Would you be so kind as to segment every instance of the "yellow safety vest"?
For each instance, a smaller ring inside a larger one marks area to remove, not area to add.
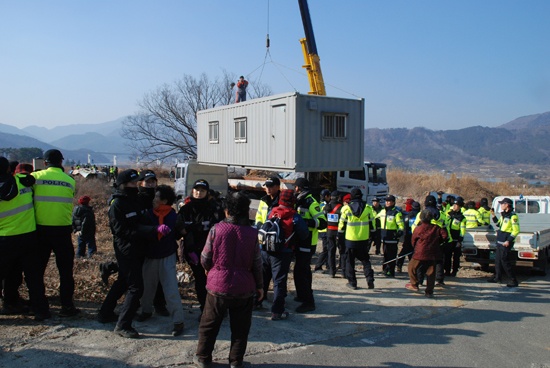
[[[370,236],[370,227],[375,225],[370,223],[372,223],[375,215],[371,205],[366,204],[359,218],[353,214],[351,209],[348,205],[342,210],[339,222],[339,232],[343,232],[345,226],[345,240],[358,241],[368,240]]]
[[[319,219],[324,219],[326,222],[326,217],[324,213],[320,209],[319,203],[315,199],[311,194],[307,194],[305,199],[308,204],[309,202],[309,207],[298,207],[297,212],[301,215],[304,220],[311,219],[315,220],[316,226],[314,227],[307,227],[312,234],[311,246],[316,246],[318,239],[318,233]]]
[[[36,225],[33,204],[33,193],[31,187],[26,187],[20,183],[19,176],[21,174],[16,174],[15,178],[18,189],[18,195],[10,201],[0,201],[0,236],[12,236],[24,234],[32,232],[36,230]]]
[[[31,174],[37,179],[33,187],[34,195],[34,204],[36,220],[37,225],[52,226],[72,226],[72,220],[73,200],[75,192],[75,180],[63,172],[61,168],[49,167],[45,170],[38,171]]]

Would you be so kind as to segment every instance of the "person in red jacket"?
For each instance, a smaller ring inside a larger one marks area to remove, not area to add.
[[[239,80],[237,83],[236,100],[235,102],[237,103],[246,101],[246,89],[248,85],[248,81],[244,79],[244,76],[240,76]]]
[[[415,291],[419,291],[419,281],[417,275],[418,268],[422,267],[425,271],[427,282],[425,293],[425,297],[433,297],[433,293],[435,282],[435,261],[441,257],[441,252],[440,245],[447,242],[448,236],[447,231],[431,221],[434,219],[431,211],[424,209],[420,214],[421,223],[414,231],[412,235],[412,245],[414,249],[414,253],[412,258],[409,262],[408,269],[410,283],[406,284],[407,289]]]

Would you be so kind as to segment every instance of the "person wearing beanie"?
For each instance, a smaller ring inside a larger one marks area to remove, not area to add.
[[[491,217],[490,208],[488,204],[488,199],[486,198],[481,198],[480,202],[480,206],[478,210],[480,217],[481,222],[480,220],[481,225],[479,226],[488,226],[490,225]]]
[[[307,313],[315,310],[315,302],[312,287],[312,273],[310,265],[312,257],[316,250],[318,238],[318,230],[326,229],[327,223],[326,216],[321,210],[319,204],[310,192],[310,186],[309,181],[305,178],[298,178],[295,182],[295,194],[297,198],[296,209],[308,225],[309,235],[307,241],[301,241],[296,248],[295,253],[294,281],[296,290],[296,299],[303,303],[295,309],[297,313]]]
[[[271,280],[273,280],[273,302],[271,308],[271,320],[278,320],[285,319],[289,316],[285,308],[285,299],[287,295],[287,280],[293,253],[298,243],[307,239],[309,235],[309,231],[306,223],[294,208],[296,199],[291,188],[283,191],[279,194],[278,205],[272,209],[268,215],[268,220],[279,217],[284,237],[289,240],[284,245],[283,251],[277,252],[262,250],[263,278],[263,299],[259,301],[259,306],[267,297],[267,293]]]
[[[80,310],[75,307],[73,298],[75,285],[73,274],[74,259],[75,253],[72,241],[72,224],[73,202],[76,186],[75,180],[64,172],[63,163],[64,158],[61,152],[54,148],[43,153],[45,169],[33,172],[32,174],[36,180],[33,186],[35,215],[37,226],[37,234],[39,246],[37,252],[37,268],[42,280],[53,250],[60,277],[59,290],[61,305],[60,317],[70,317],[79,314]],[[49,315],[49,303],[44,293],[39,303],[39,311],[35,313],[35,320]]]
[[[178,213],[175,231],[177,239],[183,238],[184,247],[182,256],[190,266],[195,280],[195,288],[200,305],[201,315],[204,308],[207,295],[206,285],[207,280],[205,271],[200,261],[200,255],[205,245],[208,234],[213,225],[224,219],[224,214],[222,209],[216,206],[216,202],[209,200],[208,193],[210,188],[208,182],[203,179],[198,179],[194,183],[191,195],[185,199],[185,205],[181,207]]]
[[[435,197],[432,195],[427,195],[424,202],[425,207],[424,209],[430,212],[431,223],[440,227],[446,230],[448,234],[448,239],[450,239],[450,233],[448,227],[447,217],[445,213],[437,209],[437,203]],[[440,252],[440,258],[437,259],[435,265],[435,274],[437,285],[441,286],[445,285],[444,280],[444,257],[443,252]],[[420,216],[417,217],[413,226],[413,234],[415,229],[421,222]],[[420,276],[419,274],[419,279],[422,283],[424,275],[420,273],[422,273],[422,268],[419,268]]]
[[[401,273],[404,263],[406,256],[410,260],[412,257],[413,248],[412,245],[412,228],[415,221],[420,211],[420,203],[413,200],[410,205],[411,208],[410,211],[406,212],[403,217],[404,228],[404,239],[403,244],[401,250],[398,255],[399,258],[396,262],[396,272]]]
[[[348,206],[343,209],[340,216],[338,230],[340,237],[344,238],[346,248],[345,259],[345,274],[348,281],[346,286],[353,290],[357,290],[357,280],[355,268],[356,258],[360,261],[363,266],[363,272],[367,282],[368,289],[374,289],[374,273],[371,265],[369,253],[369,247],[370,227],[374,225],[374,214],[371,206],[362,199],[362,193],[360,189],[354,188],[351,192],[351,200]]]
[[[410,282],[405,285],[406,289],[416,292],[419,292],[419,284],[421,284],[425,274],[427,281],[425,291],[425,296],[429,298],[433,297],[434,287],[436,277],[434,271],[436,261],[441,258],[441,254],[440,245],[447,242],[448,238],[448,232],[438,225],[433,216],[434,212],[429,209],[425,209],[416,217],[421,221],[412,234],[412,244],[414,251],[413,256],[408,265],[408,270]],[[422,273],[422,279],[418,277]]]
[[[449,242],[445,244],[442,248],[444,255],[444,268],[445,276],[455,277],[457,274],[460,267],[460,258],[462,254],[462,243],[465,233],[467,220],[462,211],[462,207],[464,206],[464,199],[460,196],[455,199],[451,209],[448,214],[448,228],[450,233]]]
[[[383,274],[387,277],[395,278],[395,271],[396,261],[393,259],[397,258],[398,250],[398,243],[400,238],[403,234],[404,229],[404,225],[401,211],[395,207],[395,202],[396,198],[392,195],[387,195],[385,199],[385,208],[375,216],[380,220],[381,235],[384,257]]]
[[[91,200],[90,196],[84,195],[79,198],[78,205],[74,209],[72,217],[72,223],[73,231],[77,236],[77,245],[76,258],[84,258],[86,255],[86,247],[88,250],[87,255],[90,257],[97,252],[96,242],[96,221],[93,209],[89,204]]]
[[[338,227],[342,206],[342,202],[339,200],[340,196],[338,191],[333,191],[330,195],[330,202],[322,209],[327,218],[327,252],[328,272],[330,276],[334,278],[337,270],[336,261],[336,250],[338,249],[340,257],[340,270],[345,278],[344,272],[343,257],[345,253],[345,245],[344,241],[338,242]]]

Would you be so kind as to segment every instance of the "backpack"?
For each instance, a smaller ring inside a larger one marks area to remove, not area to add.
[[[294,234],[294,232],[287,238],[285,238],[284,233],[282,226],[282,221],[280,217],[274,216],[266,221],[261,227],[258,233],[258,239],[262,250],[272,252],[281,252],[285,248],[285,244],[291,239]]]

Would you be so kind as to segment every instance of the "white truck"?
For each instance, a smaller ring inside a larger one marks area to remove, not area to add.
[[[532,270],[545,276],[550,253],[550,196],[508,196],[514,203],[514,210],[518,215],[520,226],[520,232],[516,239],[511,256],[514,263],[518,266],[532,267]],[[496,227],[493,223],[490,227],[486,226],[467,230],[462,245],[462,251],[466,261],[480,263],[482,270],[488,271],[490,265],[494,264],[496,236]],[[493,207],[498,218],[501,211],[499,201],[506,197],[500,196],[493,199]]]
[[[228,167],[202,164],[193,159],[177,164],[175,170],[175,188],[179,209],[183,203],[184,198],[189,195],[193,184],[198,179],[204,179],[209,182],[210,188],[221,193],[226,196],[228,191],[246,191],[253,194],[257,198],[263,196],[265,192],[263,185],[267,178],[257,178],[253,180],[245,178],[241,179],[228,179]],[[337,190],[343,193],[348,193],[354,188],[360,188],[364,195],[364,199],[370,203],[373,197],[384,198],[389,192],[389,190],[386,178],[386,164],[365,162],[362,170],[352,171],[339,171],[336,173],[337,177]],[[281,189],[294,189],[294,180],[287,180],[281,179]]]

